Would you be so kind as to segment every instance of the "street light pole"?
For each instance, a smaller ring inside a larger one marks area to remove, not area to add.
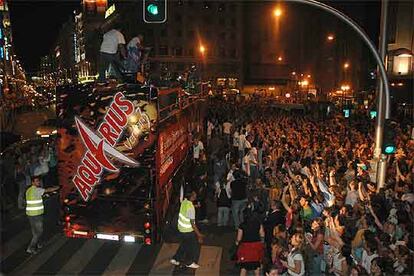
[[[385,97],[384,92],[384,81],[382,78],[378,78],[377,88],[378,94],[377,93],[378,105],[378,114],[376,124],[375,143],[374,158],[377,168],[376,173],[377,188],[378,190],[384,187],[385,183],[386,171],[386,159],[385,155],[381,152],[383,140],[383,135],[385,118],[388,114],[384,114]],[[387,48],[387,24],[388,4],[388,0],[382,0],[381,9],[380,35],[379,46],[379,54],[385,65],[385,60]]]

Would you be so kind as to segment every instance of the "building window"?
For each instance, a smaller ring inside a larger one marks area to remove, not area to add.
[[[220,4],[218,7],[218,11],[220,12],[224,12],[225,10],[225,5],[224,4]]]
[[[226,37],[226,33],[222,32],[224,33],[220,33],[219,38],[221,41],[225,41]]]
[[[154,35],[154,31],[151,29],[150,29],[146,31],[146,36],[152,38]]]
[[[183,49],[180,47],[176,47],[175,50],[175,56],[182,56],[183,54]]]
[[[164,56],[168,55],[168,47],[166,46],[159,46],[159,54],[160,56]]]
[[[168,32],[167,29],[162,29],[160,33],[160,36],[163,37],[167,37],[168,36]]]
[[[209,16],[205,16],[203,20],[206,25],[211,25],[212,23],[212,18]]]
[[[224,47],[220,47],[219,50],[219,57],[224,58],[226,57],[226,52]]]
[[[178,23],[182,23],[182,16],[180,14],[176,14],[178,15],[175,15],[175,21]]]

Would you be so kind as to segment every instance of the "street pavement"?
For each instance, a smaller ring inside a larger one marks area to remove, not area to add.
[[[31,111],[22,113],[16,115],[16,119],[12,129],[13,133],[21,135],[23,139],[28,139],[36,137],[36,130],[45,120],[57,117],[54,112],[55,111],[48,109],[50,110]]]
[[[238,275],[238,271],[228,257],[228,251],[235,238],[235,231],[229,228],[225,229],[219,229],[214,225],[199,226],[206,236],[205,242],[201,247],[201,252],[199,260],[200,268],[196,270],[185,268],[175,267],[168,262],[178,248],[178,243],[170,241],[149,246],[136,243],[130,243],[100,240],[96,239],[75,239],[65,237],[61,232],[61,228],[54,223],[52,219],[48,219],[48,208],[46,208],[45,221],[45,246],[35,255],[29,255],[25,251],[31,238],[29,222],[23,211],[16,211],[3,221],[1,240],[1,261],[0,266],[2,275],[71,275],[75,274],[84,275]]]

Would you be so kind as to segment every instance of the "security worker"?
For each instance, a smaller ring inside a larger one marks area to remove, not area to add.
[[[44,193],[52,192],[58,190],[60,187],[52,187],[44,189],[40,187],[40,177],[36,176],[32,178],[32,185],[27,189],[26,194],[26,213],[28,217],[31,227],[33,237],[26,252],[30,254],[34,254],[42,247],[39,241],[42,235],[43,231],[43,218],[44,208],[43,201],[42,197]]]
[[[177,266],[186,261],[187,261],[186,267],[197,269],[200,266],[197,264],[200,252],[200,245],[203,241],[203,236],[198,229],[195,223],[195,210],[194,206],[192,202],[196,200],[197,196],[196,192],[190,191],[185,194],[185,197],[181,204],[179,213],[178,222],[178,229],[180,233],[181,239],[180,245],[176,253],[170,262],[172,264]]]

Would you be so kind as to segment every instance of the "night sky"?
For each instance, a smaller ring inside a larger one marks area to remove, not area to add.
[[[67,21],[74,9],[79,8],[80,0],[74,0],[68,1],[62,0],[58,1],[54,0],[45,1],[29,0],[9,0],[9,8],[13,34],[13,40],[16,53],[21,60],[24,69],[29,72],[38,70],[40,57],[49,53],[52,48],[62,24]]]
[[[29,0],[9,0],[9,4],[10,14],[13,31],[14,44],[17,55],[21,60],[26,71],[31,72],[38,70],[40,57],[49,53],[55,41],[61,25],[69,18],[73,10],[80,7],[80,0],[49,0],[45,1]],[[344,12],[364,27],[364,28],[376,44],[378,43],[378,38],[380,7],[379,1],[363,1],[349,0],[347,1],[323,1]],[[361,8],[370,11],[367,13],[361,13]]]

